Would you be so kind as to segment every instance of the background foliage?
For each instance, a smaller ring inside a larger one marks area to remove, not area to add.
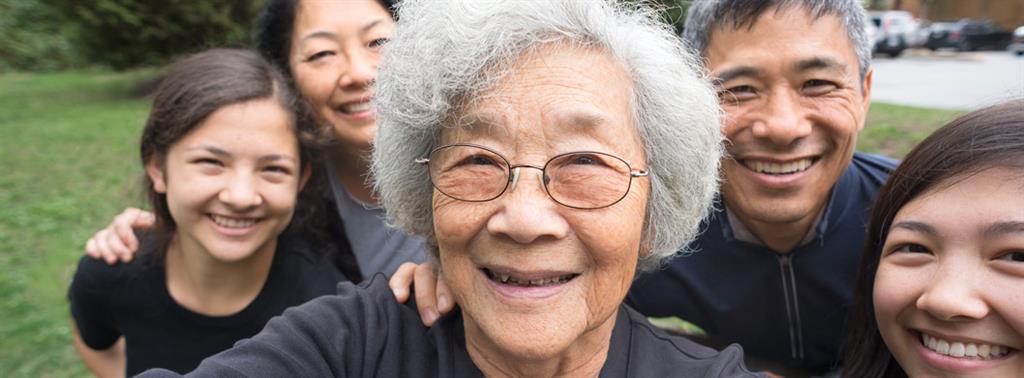
[[[178,56],[212,47],[235,47],[248,45],[250,31],[263,1],[257,0],[174,0],[160,1],[138,0],[0,0],[0,71],[44,71],[91,66],[107,67],[120,70],[144,66],[162,65]]]

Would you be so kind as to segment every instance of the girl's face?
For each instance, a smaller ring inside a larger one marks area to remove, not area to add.
[[[906,204],[895,216],[883,248],[874,285],[874,307],[880,333],[899,364],[911,376],[1024,377],[1024,357],[1020,353],[1024,345],[1024,174],[1018,170],[992,168],[966,178],[955,178],[939,185]]]
[[[392,34],[395,25],[389,13],[375,0],[325,1],[304,0],[300,2],[297,8],[292,36],[289,63],[298,89],[311,106],[319,121],[332,126],[335,135],[343,147],[358,151],[368,149],[376,131],[376,113],[371,102],[373,95],[370,85],[376,76],[381,47]]]
[[[298,145],[289,114],[272,98],[229,105],[216,110],[185,136],[170,146],[162,166],[159,160],[147,163],[146,169],[157,192],[166,194],[169,211],[176,224],[176,243],[182,250],[197,251],[221,262],[240,262],[257,254],[268,253],[276,247],[276,238],[290,222],[299,189],[308,174],[301,169]]]

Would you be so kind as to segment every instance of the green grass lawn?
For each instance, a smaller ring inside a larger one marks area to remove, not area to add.
[[[0,177],[0,377],[79,376],[88,374],[70,345],[68,309],[64,294],[75,265],[82,254],[85,240],[125,206],[143,204],[138,184],[142,172],[138,160],[137,139],[146,115],[147,100],[129,96],[136,83],[151,76],[151,71],[124,74],[78,73],[0,75],[0,167],[3,173]],[[910,147],[957,113],[880,104],[873,104],[867,126],[860,139],[861,150],[901,157]]]

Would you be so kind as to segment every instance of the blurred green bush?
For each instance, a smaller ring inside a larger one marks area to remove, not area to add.
[[[248,45],[252,25],[262,4],[262,0],[171,0],[161,1],[139,0],[0,0],[0,70],[41,71],[98,66],[120,70],[144,66],[161,65],[178,56],[212,47],[239,47]]]

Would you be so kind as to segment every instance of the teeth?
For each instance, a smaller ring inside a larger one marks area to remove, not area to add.
[[[553,284],[566,282],[573,278],[572,274],[568,275],[532,280],[519,280],[508,275],[495,273],[488,270],[487,272],[490,278],[499,282],[520,286],[544,286]]]
[[[250,227],[257,223],[258,219],[254,218],[237,219],[220,216],[211,214],[211,219],[218,225],[228,228],[245,228]]]
[[[368,101],[366,102],[352,103],[343,105],[339,108],[345,113],[356,113],[361,112],[368,111],[372,109],[372,103]]]
[[[743,164],[752,170],[759,173],[774,174],[790,174],[803,171],[810,167],[813,163],[812,159],[800,159],[802,160],[784,163],[779,163],[755,160],[747,160],[743,161]]]
[[[1009,347],[991,344],[980,344],[970,343],[952,342],[936,338],[926,334],[922,333],[922,344],[937,353],[953,357],[979,359],[992,359],[1001,357],[1009,353]]]

